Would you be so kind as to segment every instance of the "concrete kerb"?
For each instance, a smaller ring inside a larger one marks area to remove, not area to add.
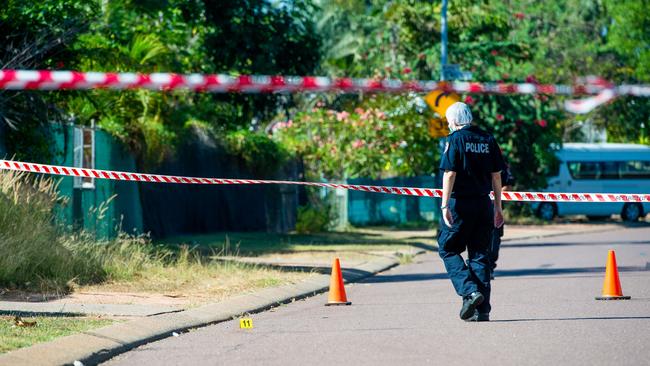
[[[173,332],[179,333],[195,328],[230,320],[239,316],[263,311],[279,305],[322,293],[329,288],[330,275],[320,274],[299,283],[261,290],[255,293],[240,296],[223,302],[205,305],[194,309],[142,318],[60,338],[52,341],[9,352],[0,356],[0,365],[65,365],[80,361],[85,364],[97,364],[141,345],[171,336]],[[342,271],[346,283],[355,282],[399,265],[399,258],[382,258],[376,261],[369,262],[357,267]],[[417,255],[425,252],[420,250]]]

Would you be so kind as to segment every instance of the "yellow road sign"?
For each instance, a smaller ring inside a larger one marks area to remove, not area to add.
[[[439,89],[438,89],[431,92],[424,97],[424,99],[428,106],[435,112],[443,119],[445,118],[445,113],[448,108],[453,104],[460,101],[460,97],[457,93],[449,92]]]
[[[429,93],[423,98],[427,104],[440,118],[434,118],[429,120],[428,128],[430,136],[437,138],[448,136],[449,132],[445,115],[446,110],[453,104],[460,101],[460,96],[457,94],[452,92],[448,92],[441,89],[437,89]]]
[[[429,120],[428,129],[430,136],[435,138],[446,137],[449,133],[448,125],[446,121],[442,119],[433,118]]]

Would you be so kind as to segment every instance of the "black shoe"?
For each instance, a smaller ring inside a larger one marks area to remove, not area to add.
[[[464,320],[468,319],[474,315],[477,306],[478,306],[484,301],[484,296],[479,292],[475,291],[463,299],[463,304],[460,313],[460,318]]]
[[[489,320],[489,313],[480,313],[477,311],[475,311],[474,315],[471,317],[467,319],[465,319],[465,321],[470,322],[488,322]]]

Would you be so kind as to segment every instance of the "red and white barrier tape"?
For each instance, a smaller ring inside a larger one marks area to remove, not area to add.
[[[369,92],[402,92],[406,91],[425,92],[441,89],[463,93],[532,94],[567,95],[597,94],[606,89],[610,89],[617,95],[650,96],[650,85],[605,85],[588,81],[573,86],[566,85],[524,83],[517,84],[511,83],[446,82],[430,81],[404,81],[393,79],[384,79],[340,78],[289,76],[243,75],[235,77],[227,75],[207,74],[186,74],[160,73],[145,74],[133,73],[116,73],[38,70],[0,70],[0,89],[23,90],[29,89],[44,90],[72,90],[102,88],[115,89],[129,89],[142,88],[156,90],[186,89],[191,91],[260,93],[271,92],[320,91]]]
[[[358,185],[312,182],[269,180],[237,179],[215,178],[176,176],[138,173],[78,168],[4,160],[0,160],[0,169],[56,175],[127,181],[158,183],[196,184],[209,185],[239,185],[262,184],[284,184],[314,186],[345,189],[361,191],[423,197],[441,197],[442,189]],[[536,201],[559,202],[650,202],[650,194],[598,193],[558,193],[536,192],[502,192],[502,199],[508,201]]]
[[[570,100],[565,101],[565,109],[570,112],[576,114],[584,114],[588,113],[596,108],[601,105],[607,103],[617,97],[613,89],[606,89],[601,91],[598,95],[582,99]]]

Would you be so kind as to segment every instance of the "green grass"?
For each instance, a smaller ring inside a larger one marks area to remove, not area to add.
[[[374,231],[340,232],[334,232],[308,235],[304,234],[247,233],[221,233],[201,235],[181,236],[169,238],[160,243],[172,247],[182,244],[194,247],[200,251],[224,255],[258,256],[275,253],[293,253],[315,251],[323,251],[338,252],[393,251],[415,247],[425,247],[432,244],[434,236],[433,231],[430,238],[418,237],[411,238],[407,237],[403,238],[391,236],[389,232],[378,230]]]
[[[14,326],[14,320],[13,316],[0,316],[0,353],[4,353],[16,349],[30,346],[37,343],[46,342],[61,337],[73,334],[108,325],[114,322],[113,320],[90,317],[45,317],[23,318],[23,320],[37,322],[36,326],[32,327],[22,327]]]

